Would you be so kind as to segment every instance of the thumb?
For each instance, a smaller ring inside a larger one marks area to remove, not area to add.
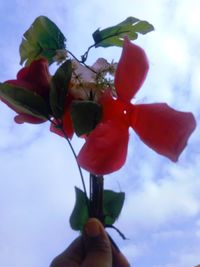
[[[84,242],[86,250],[86,255],[81,267],[89,267],[93,266],[98,267],[112,267],[112,255],[111,244],[102,224],[96,219],[94,218],[90,218],[92,219],[89,219],[84,228]]]

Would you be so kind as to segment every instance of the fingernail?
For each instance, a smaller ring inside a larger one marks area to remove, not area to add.
[[[101,233],[101,226],[99,222],[97,221],[99,220],[93,219],[89,219],[85,226],[85,231],[88,236],[92,237],[96,237],[100,235]]]

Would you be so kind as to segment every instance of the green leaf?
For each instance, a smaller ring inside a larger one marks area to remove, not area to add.
[[[30,64],[33,60],[43,57],[48,58],[49,64],[53,63],[54,59],[52,58],[56,55],[56,50],[65,49],[65,43],[66,39],[62,33],[56,25],[48,18],[44,16],[38,16],[28,30],[24,33],[20,47],[20,55],[21,59],[20,64],[25,63],[26,66]]]
[[[125,197],[125,193],[123,192],[117,192],[119,193],[109,190],[104,190],[104,213],[105,219],[104,223],[107,224],[111,225],[116,221],[120,214],[124,203]]]
[[[104,190],[103,203],[104,214],[105,218],[104,220],[104,224],[111,225],[116,221],[120,214],[123,206],[125,197],[125,193],[121,192],[116,192],[109,190]],[[76,187],[75,186],[76,200],[75,205],[71,215],[70,218],[70,224],[72,229],[74,230],[78,230],[82,231],[84,226],[87,221],[89,217],[88,208],[86,201],[85,193],[80,189]],[[89,203],[88,197],[87,199],[88,203]]]
[[[55,74],[52,78],[51,82],[50,99],[50,103],[53,114],[56,118],[61,118],[64,113],[64,111],[66,96],[71,78],[72,74],[72,67],[71,60],[67,60],[59,67]]]
[[[128,17],[127,19],[120,23],[112,27],[109,27],[105,29],[101,30],[97,29],[93,34],[93,38],[95,43],[95,47],[104,47],[117,46],[122,47],[123,45],[123,40],[125,36],[128,36],[130,40],[134,40],[138,38],[138,33],[143,34],[145,34],[149,32],[154,30],[154,29],[153,25],[152,25],[146,21],[143,21],[133,17]]]
[[[72,229],[75,230],[82,230],[89,217],[87,205],[86,201],[86,197],[83,191],[76,187],[75,186],[76,200],[75,205],[72,213],[70,217],[70,224]]]
[[[18,112],[27,114],[32,115],[39,118],[46,119],[49,117],[49,110],[48,106],[41,96],[33,92],[17,86],[4,83],[0,83],[0,97],[1,97],[5,100]]]
[[[73,123],[74,128],[77,135],[80,136],[84,134],[87,134],[95,128],[97,124],[100,120],[102,115],[102,109],[100,105],[92,101],[73,101],[71,109],[71,115]]]

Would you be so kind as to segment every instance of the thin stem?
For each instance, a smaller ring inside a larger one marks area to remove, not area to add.
[[[98,75],[98,72],[93,69],[93,68],[89,66],[85,63],[85,59],[83,62],[83,60],[79,60],[73,53],[68,50],[68,52],[72,57],[81,64],[82,64],[88,69],[97,75]],[[110,88],[111,88],[111,84],[110,83],[106,78],[102,76],[102,78],[105,83],[105,85],[109,87]],[[88,53],[90,49],[95,46],[95,44],[93,45],[88,48]],[[75,72],[72,73],[76,74]],[[86,94],[85,90],[84,91]]]
[[[76,162],[79,172],[81,178],[82,184],[86,199],[86,203],[88,208],[88,213],[89,211],[89,205],[88,201],[87,192],[85,184],[83,175],[80,165],[79,165],[77,160],[77,156],[73,147],[68,137],[67,136],[67,135],[62,126],[62,124],[58,124],[53,121],[54,120],[49,119],[49,120],[54,126],[59,127],[59,128],[62,132],[64,136],[64,137],[67,141],[72,152]]]
[[[129,238],[126,238],[124,234],[116,227],[113,225],[106,224],[105,227],[106,228],[111,228],[117,231],[120,236],[121,236],[123,240],[127,240]]]
[[[116,252],[120,252],[120,249],[119,248],[109,234],[107,233],[109,239],[114,248],[118,251]]]
[[[81,56],[82,60],[82,64],[83,63],[87,60],[88,54],[91,48],[95,47],[96,44],[94,44],[89,47],[88,48],[86,52]]]
[[[85,184],[83,175],[80,165],[79,165],[77,160],[77,156],[71,143],[69,139],[69,137],[68,139],[65,135],[65,138],[67,141],[70,147],[76,161],[77,166],[78,168],[82,183],[84,191],[84,192],[87,198],[87,193]],[[64,131],[63,132],[64,134]]]
[[[82,60],[82,63],[84,63],[87,59],[90,49],[97,46],[99,44],[107,39],[109,39],[118,35],[125,34],[125,33],[129,33],[129,31],[120,31],[120,28],[118,31],[113,34],[110,35],[105,37],[106,38],[102,38],[99,42],[94,43],[93,45],[89,46],[86,52],[81,56]]]
[[[87,60],[82,61],[84,60],[79,60],[73,53],[68,50],[67,50],[70,55],[77,61],[82,64],[87,68],[96,74],[98,73],[84,62]]]
[[[66,51],[76,60],[80,63],[81,63],[83,62],[79,60],[73,53],[68,50]]]

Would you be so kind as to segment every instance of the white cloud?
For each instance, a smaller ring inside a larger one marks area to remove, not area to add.
[[[175,221],[179,221],[181,224],[181,220],[185,218],[191,218],[197,215],[200,210],[200,193],[199,195],[200,181],[193,170],[194,166],[194,162],[190,165],[188,164],[184,166],[178,165],[173,166],[168,164],[168,173],[160,180],[151,179],[143,180],[141,187],[129,193],[126,200],[124,212],[122,220],[125,220],[127,224],[135,229],[147,229],[152,226],[157,227]],[[128,214],[134,214],[129,218]]]
[[[178,238],[182,238],[184,236],[185,232],[181,230],[167,230],[165,231],[159,231],[152,234],[152,239],[158,242],[162,239],[163,240],[171,239],[172,237],[177,239]]]
[[[124,255],[129,259],[129,262],[134,262],[136,259],[137,258],[145,257],[145,253],[146,255],[149,249],[147,245],[148,244],[141,243],[133,244],[133,241],[132,241],[127,245],[123,245],[123,242],[122,244],[122,248],[121,250]]]
[[[189,266],[193,267],[198,265],[200,261],[199,253],[200,249],[200,245],[199,247],[194,247],[192,251],[190,252],[182,251],[180,255],[176,255],[178,254],[174,252],[175,255],[173,256],[177,259],[167,264],[160,265],[154,267],[188,267]]]
[[[131,15],[139,18],[148,20],[155,25],[156,31],[147,36],[141,37],[136,42],[142,45],[147,52],[150,62],[150,71],[146,82],[138,95],[138,100],[146,96],[147,101],[164,101],[182,109],[192,109],[199,117],[199,54],[197,50],[199,41],[199,0],[183,1],[154,0],[149,2],[143,0],[105,1],[91,1],[87,3],[76,0],[72,2],[47,0],[37,1],[1,1],[0,6],[2,27],[5,31],[0,41],[1,55],[1,81],[14,78],[19,67],[18,48],[22,34],[30,25],[37,15],[43,14],[55,21],[62,30],[68,39],[68,47],[80,56],[92,42],[91,33],[99,27],[105,27],[113,25]],[[1,168],[0,191],[0,208],[2,216],[0,224],[0,234],[2,242],[0,244],[0,258],[5,267],[13,265],[23,267],[47,266],[54,255],[60,252],[73,238],[76,234],[69,229],[68,219],[74,203],[73,185],[81,186],[75,162],[64,140],[48,132],[48,126],[14,125],[12,121],[13,113],[0,103],[0,160]],[[200,210],[199,149],[199,129],[194,134],[189,145],[183,155],[180,163],[174,165],[162,159],[152,151],[147,149],[136,138],[131,144],[130,151],[126,166],[119,172],[107,177],[106,183],[110,187],[127,191],[127,197],[123,214],[118,223],[122,228],[129,229],[132,239],[128,245],[121,245],[128,258],[134,263],[136,258],[139,267],[148,266],[139,262],[148,255],[149,267],[155,266],[154,255],[151,249],[153,238],[157,240],[154,250],[161,248],[164,261],[155,267],[192,267],[200,262],[198,245],[182,249],[178,248],[177,255],[170,255],[170,243],[166,253],[164,245],[162,250],[160,243],[167,239],[172,241],[181,239],[181,230],[174,229],[173,222],[181,226],[198,215]],[[89,61],[93,62],[100,55],[110,59],[119,57],[120,49],[97,49],[92,52]],[[80,145],[76,138],[73,142],[77,150]],[[195,229],[196,239],[199,233],[198,222]],[[148,236],[154,236],[150,239],[143,236],[144,231]],[[191,243],[197,244],[197,240],[193,237]],[[167,224],[171,229],[162,230]],[[13,17],[13,5],[16,10]]]

